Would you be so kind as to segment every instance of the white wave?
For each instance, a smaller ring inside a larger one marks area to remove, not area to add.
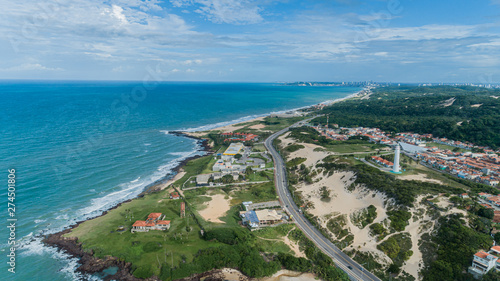
[[[150,143],[145,143],[144,146],[150,146],[152,144]]]
[[[169,155],[178,156],[183,156],[187,158],[188,157],[194,153],[192,152],[172,152],[168,154],[171,154]]]
[[[42,223],[48,221],[45,219],[37,219],[33,221],[35,222],[33,223],[37,224]]]
[[[160,130],[160,132],[165,134],[168,135],[169,133],[169,131],[167,130]]]
[[[68,220],[69,218],[68,214],[62,214],[64,215],[60,215],[55,218],[57,220]]]
[[[179,131],[190,132],[205,131],[220,127],[226,126],[251,120],[256,118],[266,116],[270,114],[259,114],[257,115],[251,115],[239,118],[234,120],[221,122],[212,124],[204,125],[199,127],[193,128],[182,129]],[[165,131],[160,131],[163,132]]]
[[[64,278],[68,280],[81,280],[85,278],[87,280],[99,280],[90,276],[86,276],[76,271],[77,267],[79,266],[77,258],[73,258],[69,255],[53,247],[49,247],[45,245],[42,241],[42,237],[31,238],[28,243],[21,243],[19,248],[21,256],[42,256],[47,255],[54,259],[61,261],[65,264],[64,265],[59,272],[64,275]]]
[[[178,158],[172,160],[166,164],[161,166],[151,175],[145,178],[139,178],[127,183],[123,184],[118,187],[119,189],[110,193],[106,192],[104,196],[98,198],[92,199],[90,205],[77,211],[77,220],[81,220],[96,216],[104,211],[113,207],[119,203],[133,198],[143,191],[145,187],[161,179],[166,175],[171,173],[176,166],[185,159],[192,156],[205,154],[205,152],[199,150],[199,145],[197,149],[190,152],[182,152],[178,154]]]
[[[314,104],[301,107],[272,112],[264,114],[259,114],[251,115],[232,120],[228,121],[220,122],[212,124],[204,125],[194,128],[180,129],[180,131],[188,132],[192,132],[205,131],[220,127],[226,126],[234,124],[252,120],[256,118],[268,116],[272,114],[282,114],[287,112],[301,110],[306,109],[318,104],[318,103]],[[351,98],[359,94],[359,91],[345,97],[326,101],[319,103],[322,104],[330,104]],[[162,133],[168,134],[169,131],[161,130]]]

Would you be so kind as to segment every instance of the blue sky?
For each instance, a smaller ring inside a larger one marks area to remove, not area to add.
[[[37,0],[15,1],[3,1],[0,13],[0,79],[140,80],[154,72],[156,79],[175,81],[246,81],[265,82],[288,81],[356,81],[365,80],[403,82],[467,82],[500,83],[500,0],[453,0],[434,1],[426,0],[315,0],[309,1],[273,0],[111,0],[107,1],[87,0]]]

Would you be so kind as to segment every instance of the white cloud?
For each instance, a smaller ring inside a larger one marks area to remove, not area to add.
[[[57,67],[56,68],[48,67],[42,65],[38,63],[26,63],[8,68],[2,69],[2,71],[13,71],[17,72],[28,71],[63,71],[64,69]]]
[[[194,11],[201,14],[209,20],[215,23],[244,24],[251,24],[263,21],[262,17],[260,14],[261,9],[254,1],[246,0],[171,0],[171,3],[176,7],[190,6],[194,5],[198,8]]]

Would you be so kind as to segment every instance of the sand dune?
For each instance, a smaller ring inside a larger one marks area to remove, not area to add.
[[[206,208],[198,212],[204,219],[211,222],[220,223],[225,223],[218,218],[223,217],[230,208],[230,202],[231,198],[225,199],[225,195],[221,194],[211,195],[211,201],[205,202]]]

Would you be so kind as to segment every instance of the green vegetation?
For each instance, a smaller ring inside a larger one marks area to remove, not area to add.
[[[492,239],[488,234],[479,233],[468,227],[460,214],[454,214],[439,219],[439,228],[437,233],[425,247],[431,249],[436,255],[424,255],[425,268],[423,272],[423,281],[440,280],[446,281],[457,280],[470,280],[468,276],[464,273],[464,269],[470,266],[473,255],[480,249],[488,249],[492,244]]]
[[[458,194],[463,193],[465,190],[433,183],[415,181],[401,180],[397,179],[394,175],[382,172],[376,168],[363,164],[359,164],[352,166],[348,164],[339,162],[332,162],[319,164],[316,166],[324,168],[328,171],[343,170],[347,170],[355,172],[356,176],[355,184],[363,185],[372,190],[383,192],[387,195],[395,200],[397,204],[404,206],[412,206],[417,195],[427,193],[435,194],[440,192]]]
[[[345,127],[354,127],[359,126],[380,128],[385,131],[398,132],[432,133],[436,137],[446,137],[454,140],[467,141],[480,145],[485,145],[494,148],[500,147],[500,100],[490,96],[500,94],[500,90],[471,87],[440,86],[430,87],[403,86],[399,87],[391,86],[375,89],[369,99],[363,100],[348,100],[344,102],[338,103],[324,109],[321,113],[329,114],[330,123],[335,123]],[[314,120],[315,124],[326,124],[326,116]],[[471,107],[475,104],[482,104],[478,107]]]
[[[373,223],[375,224],[370,225],[371,235],[376,236],[377,236],[378,241],[379,240],[383,239],[388,232],[388,231],[382,224],[378,223]]]
[[[382,251],[390,257],[393,262],[393,264],[389,267],[389,271],[393,273],[399,273],[400,269],[404,262],[410,258],[413,253],[411,250],[412,245],[410,233],[398,233],[388,238],[376,247]]]
[[[371,205],[366,208],[362,209],[355,213],[351,214],[351,219],[352,223],[362,229],[366,226],[370,224],[376,219],[377,215],[376,207],[372,205]]]
[[[320,188],[320,192],[321,200],[326,201],[324,202],[329,202],[331,199],[330,194],[330,190],[325,186],[324,186]]]
[[[186,173],[184,176],[173,184],[174,186],[179,187],[183,184],[190,178],[200,174],[206,173],[210,173],[211,171],[210,166],[211,168],[210,163],[215,163],[214,157],[209,155],[207,156],[201,157],[187,162],[183,169]]]
[[[269,131],[273,131],[275,132],[287,127],[291,125],[304,119],[306,118],[302,117],[293,117],[289,118],[273,117],[267,117],[260,123],[266,126],[261,130]]]
[[[65,236],[72,237],[77,237],[85,251],[92,251],[98,257],[103,258],[109,254],[133,264],[133,275],[140,277],[148,277],[154,274],[159,276],[162,266],[158,264],[158,259],[165,260],[167,254],[169,261],[173,260],[174,264],[180,264],[184,261],[191,262],[199,250],[220,245],[220,242],[211,242],[203,240],[200,236],[200,228],[196,223],[191,213],[186,210],[187,218],[180,219],[180,200],[173,200],[167,199],[169,195],[165,192],[160,192],[147,195],[123,204],[117,208],[109,211],[106,215],[82,223]],[[131,233],[130,229],[135,220],[145,220],[151,211],[164,213],[167,220],[171,220],[171,228],[167,231],[152,231],[144,233]],[[116,230],[123,225],[126,231],[120,232]],[[189,219],[189,232],[187,227]]]
[[[396,210],[388,211],[387,213],[391,222],[390,225],[395,231],[404,231],[404,230],[409,223],[409,221],[411,217],[411,213],[404,209],[400,209]]]
[[[341,215],[331,219],[327,222],[327,228],[336,236],[337,240],[340,240],[350,234],[349,230],[345,228],[346,224],[346,219],[347,221],[346,215]]]
[[[299,150],[305,148],[303,145],[297,144],[293,144],[291,145],[290,145],[285,148],[284,147],[284,151],[289,152],[294,152]]]
[[[312,241],[307,238],[299,229],[295,229],[290,232],[290,236],[292,240],[298,241],[301,249],[305,249],[304,251],[307,257],[312,263],[312,272],[317,274],[320,279],[327,281],[348,281],[349,279],[347,275],[341,270],[335,266],[331,258],[321,252]],[[294,259],[289,259],[283,264],[286,268],[291,269],[298,264],[304,262],[298,261]]]
[[[237,198],[237,202],[232,203],[240,203],[245,201],[262,202],[276,200],[276,193],[275,189],[274,182],[265,182],[267,183],[251,184],[247,185],[243,188],[234,191],[234,195],[233,197]]]
[[[306,143],[310,143],[322,146],[327,150],[338,153],[371,152],[375,152],[376,149],[380,149],[387,146],[378,144],[370,143],[366,137],[353,137],[348,140],[344,141],[338,141],[332,140],[320,135],[314,128],[308,127],[301,127],[297,128],[290,128],[290,137],[295,139],[300,142]]]
[[[288,168],[297,166],[306,161],[308,159],[304,158],[296,157],[298,158],[294,158],[289,161],[286,162],[286,165]]]

